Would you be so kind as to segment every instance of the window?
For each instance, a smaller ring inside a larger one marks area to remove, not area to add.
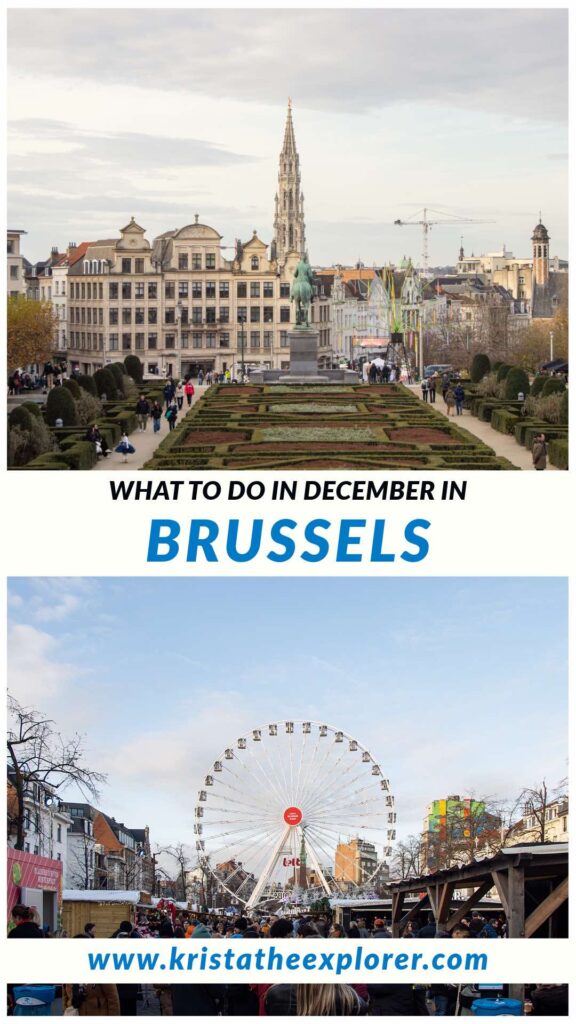
[[[202,348],[202,334],[199,332],[192,332],[192,348]]]
[[[265,323],[273,323],[274,319],[274,307],[265,306],[263,309],[263,319]]]
[[[288,339],[288,332],[284,330],[280,332],[280,346],[283,347],[287,347],[289,346]]]
[[[220,306],[219,313],[219,319],[221,323],[229,323],[229,307],[225,306]]]
[[[135,298],[144,298],[145,294],[145,282],[136,282],[134,288],[134,292]]]
[[[247,286],[246,282],[237,282],[237,298],[247,298]]]
[[[260,331],[250,331],[250,346],[252,349],[256,348],[260,348]]]
[[[103,284],[101,281],[98,286],[98,297],[101,302],[103,299]],[[62,293],[64,294],[64,288]]]
[[[228,349],[230,346],[230,334],[227,332],[222,332],[220,335],[220,348]]]
[[[144,324],[145,320],[145,312],[144,308],[136,308],[135,313],[135,324]]]
[[[251,259],[251,269],[254,270],[258,270],[259,268],[259,258],[256,256],[252,256]]]
[[[189,336],[189,332],[187,331],[182,331],[181,334],[181,346],[183,349],[188,348]]]
[[[81,298],[84,299],[85,299],[86,295],[85,283],[83,281],[81,284]]]
[[[280,323],[290,323],[290,307],[280,307]]]
[[[131,324],[132,320],[132,310],[129,308],[123,308],[122,313],[122,323],[126,325],[127,324]]]
[[[157,300],[157,282],[148,282],[148,299]]]
[[[165,310],[165,323],[170,324],[175,324],[175,308],[169,308]]]
[[[216,299],[216,283],[212,281],[213,282],[206,282],[205,289],[205,295],[206,299]]]
[[[10,268],[10,275],[11,279],[18,279],[18,266],[13,264]]]
[[[180,318],[182,324],[187,324],[189,321],[189,311],[188,307],[182,306],[181,309],[181,314]]]
[[[109,308],[109,325],[117,325],[119,321],[118,320],[118,308]]]
[[[142,258],[136,258],[135,261],[135,272],[138,273],[144,273],[144,259]]]
[[[192,299],[202,299],[202,282],[192,282]]]
[[[178,270],[183,271],[188,270],[188,253],[179,253],[178,258]]]
[[[238,306],[237,309],[237,323],[245,323],[247,318],[247,308],[244,306]]]
[[[153,307],[148,309],[148,324],[157,324],[157,309]]]
[[[219,295],[221,299],[224,298],[229,299],[229,282],[225,281],[219,281]]]
[[[168,349],[173,349],[175,346],[175,334],[171,333],[165,335],[165,347]]]
[[[260,323],[260,307],[256,306],[250,306],[250,323]]]
[[[132,271],[132,262],[131,258],[122,258],[121,264],[122,268],[122,274],[130,274]]]
[[[290,283],[280,283],[280,298],[290,298]]]
[[[157,348],[157,333],[148,333],[148,348],[154,350]]]
[[[273,331],[263,331],[263,345],[264,349],[271,349],[273,344]]]
[[[209,332],[206,336],[206,348],[211,349],[216,348],[216,333]]]
[[[192,270],[202,270],[202,258],[201,253],[192,253]]]
[[[211,324],[216,323],[216,311],[215,307],[207,307],[206,312],[206,323]]]
[[[250,282],[250,298],[260,298],[260,282]]]
[[[179,298],[188,298],[188,281],[180,281],[178,285],[178,294]]]
[[[212,270],[216,268],[216,253],[207,253],[205,258],[206,262],[205,261],[206,270]]]
[[[197,307],[192,309],[192,324],[201,324],[203,317],[203,312],[201,308]]]
[[[62,827],[59,823],[57,826],[57,834],[56,836],[57,842],[61,843],[62,841]]]
[[[14,244],[13,240],[8,240],[7,245],[7,253],[10,254],[14,253]]]
[[[112,332],[109,336],[109,351],[118,351],[118,334]]]
[[[122,300],[131,300],[131,282],[123,282],[122,285]]]
[[[165,299],[175,299],[175,282],[171,281],[165,281]]]
[[[131,343],[132,337],[130,333],[122,333],[122,347],[123,351],[127,351],[131,349]]]
[[[264,298],[273,298],[273,282],[267,282],[269,281],[263,283],[263,294]]]

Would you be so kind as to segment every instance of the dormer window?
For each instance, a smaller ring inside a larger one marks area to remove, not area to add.
[[[259,257],[257,256],[252,256],[251,259],[251,269],[254,270],[258,270],[259,268]]]

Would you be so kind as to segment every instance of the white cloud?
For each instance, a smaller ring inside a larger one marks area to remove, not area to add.
[[[43,711],[51,712],[49,705],[64,694],[75,675],[75,667],[61,659],[58,641],[53,637],[29,624],[13,624],[8,630],[8,683],[10,692],[23,705],[32,705]]]

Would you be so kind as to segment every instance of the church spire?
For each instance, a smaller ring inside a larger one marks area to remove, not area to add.
[[[277,193],[275,199],[275,211],[273,249],[279,261],[283,263],[288,252],[293,251],[303,257],[306,251],[303,203],[298,152],[296,146],[292,115],[292,104],[289,98],[282,151],[280,155]]]

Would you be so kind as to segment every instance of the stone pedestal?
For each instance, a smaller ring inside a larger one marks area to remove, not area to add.
[[[318,347],[319,333],[311,328],[289,331],[288,337],[290,352],[290,376],[318,376]]]

